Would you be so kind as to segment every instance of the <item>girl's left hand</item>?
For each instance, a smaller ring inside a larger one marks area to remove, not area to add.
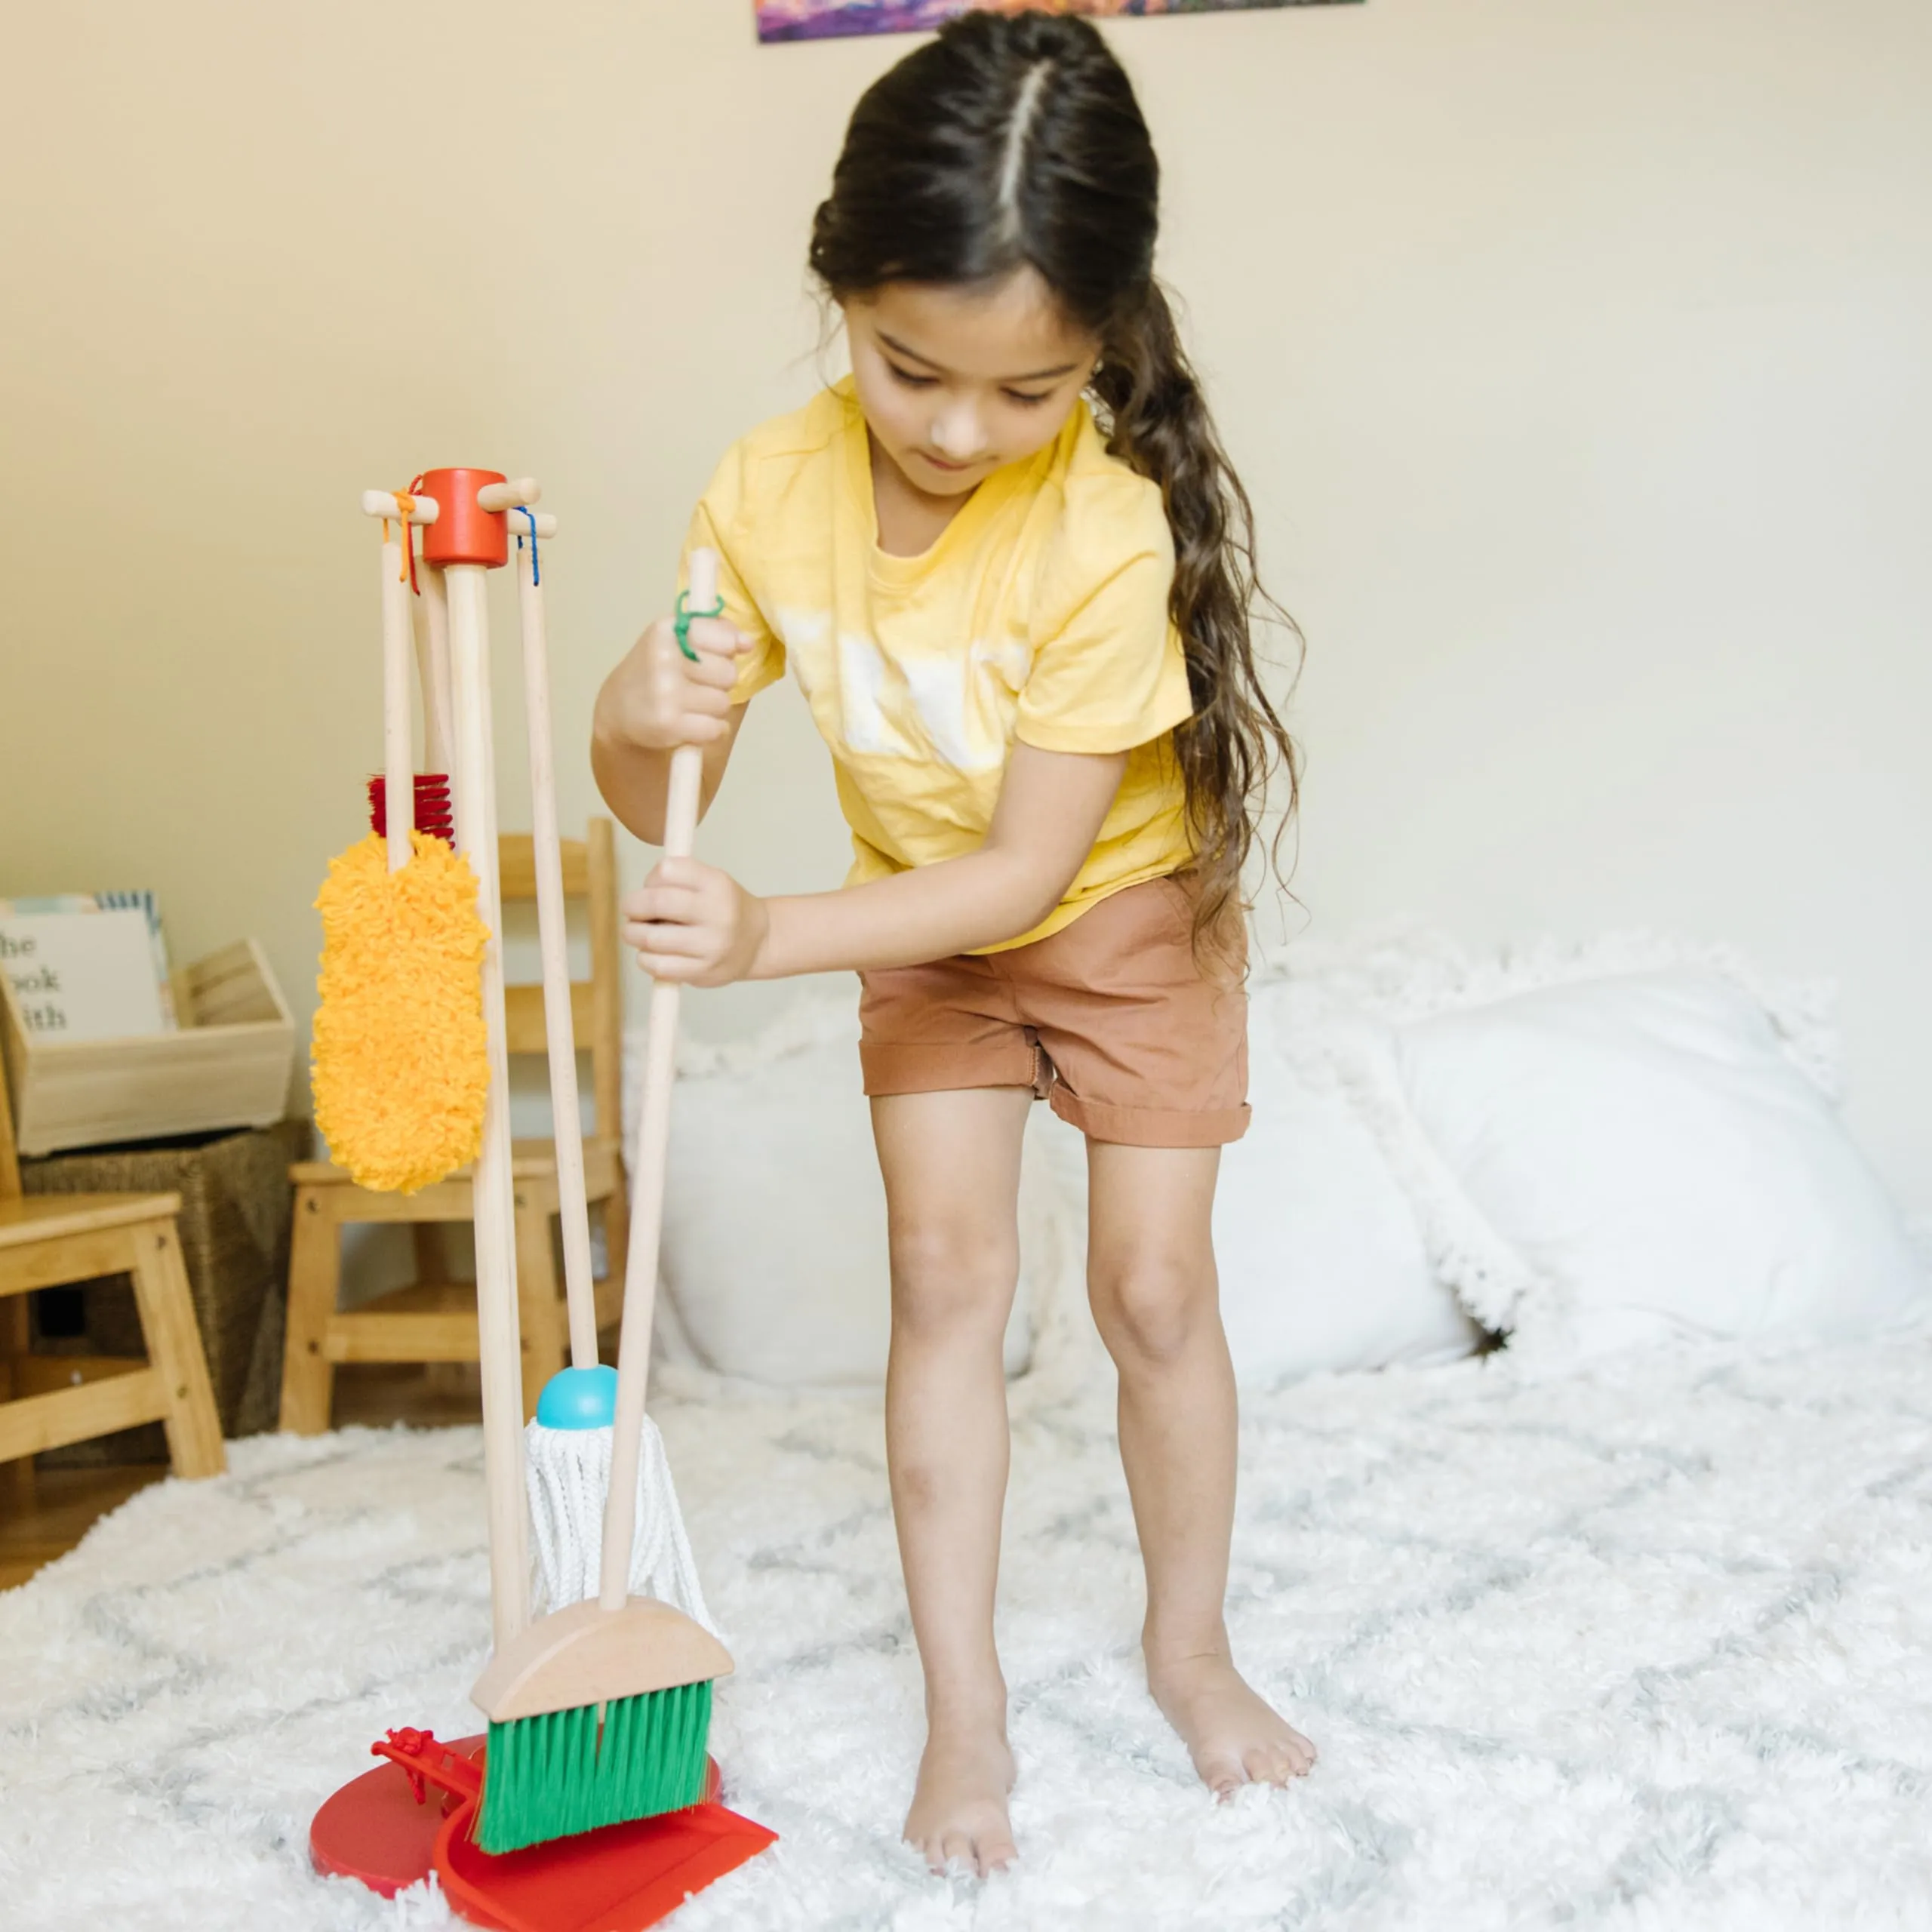
[[[703,986],[721,986],[752,976],[770,927],[767,905],[723,872],[690,858],[663,860],[641,890],[626,896],[621,904],[622,937],[638,951],[640,964],[655,977]]]

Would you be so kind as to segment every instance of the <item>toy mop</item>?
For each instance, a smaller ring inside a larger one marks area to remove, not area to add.
[[[526,555],[519,539],[518,565],[532,811],[533,847],[571,1363],[546,1384],[525,1434],[529,1500],[536,1543],[538,1605],[555,1611],[600,1594],[603,1519],[612,1470],[612,1438],[619,1377],[598,1358],[555,789],[544,614],[537,545],[533,537]],[[717,1635],[706,1607],[660,1438],[649,1417],[641,1414],[629,1576],[629,1594],[663,1600]],[[655,1281],[655,1222],[644,1255],[635,1238],[642,1223],[634,1222],[632,1261]],[[652,1311],[648,1301],[638,1320],[626,1310],[625,1334],[638,1333],[647,1362]],[[698,601],[715,603],[715,560],[706,552],[693,568],[714,582]]]
[[[386,976],[358,952],[395,944],[397,924],[365,915],[331,932],[345,1014],[402,1009],[422,979],[454,988],[466,972],[483,1023],[485,1071],[473,1173],[494,1654],[473,1694],[490,1721],[489,1737],[443,1743],[424,1730],[395,1730],[372,1749],[389,1762],[343,1787],[316,1814],[310,1841],[316,1866],[391,1894],[432,1871],[465,1917],[512,1932],[623,1932],[647,1925],[771,1842],[774,1835],[718,1804],[718,1775],[706,1752],[711,1681],[731,1670],[730,1657],[709,1628],[656,1432],[644,1415],[677,1008],[675,986],[655,987],[620,1361],[614,1388],[597,1367],[563,934],[538,544],[555,521],[534,510],[537,488],[485,470],[429,472],[405,493],[370,492],[365,509],[398,525],[402,542],[384,546],[386,740],[383,831],[363,843],[381,851],[386,879],[406,880],[437,844],[412,825],[422,789],[410,767],[405,605],[411,527],[424,531],[420,577],[430,648],[422,653],[427,747],[434,762],[439,658],[448,660],[448,749],[457,844],[481,937],[459,921],[405,934],[430,961]],[[485,572],[507,561],[510,515],[519,519],[519,573],[546,987],[574,1364],[558,1379],[579,1426],[564,1432],[608,1442],[601,1548],[571,1560],[599,1574],[595,1598],[564,1603],[567,1584],[551,1588],[551,1614],[531,1622],[489,691]],[[410,1041],[354,1038],[346,1025],[331,1041],[334,1118],[378,1145],[394,1185],[424,1185],[460,1139],[441,1113],[419,1106],[401,1072]],[[688,851],[696,820],[701,754],[688,747],[674,758],[667,851]],[[656,1543],[641,1567],[683,1605],[628,1591],[638,1544]],[[419,1025],[445,1010],[417,1001]],[[440,1809],[424,1804],[431,1783],[445,1795]],[[636,1534],[647,1503],[653,1534]]]

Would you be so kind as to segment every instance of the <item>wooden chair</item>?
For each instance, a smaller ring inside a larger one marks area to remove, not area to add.
[[[164,1424],[174,1473],[191,1479],[218,1475],[226,1467],[221,1432],[175,1223],[180,1198],[174,1193],[23,1195],[5,1081],[0,1078],[0,1466],[7,1466],[15,1500],[24,1503],[32,1494],[31,1457],[38,1453],[158,1420]],[[31,1291],[125,1272],[131,1276],[148,1359],[32,1353],[26,1297]]]
[[[438,1224],[472,1220],[472,1193],[468,1170],[409,1197],[365,1190],[331,1163],[298,1162],[290,1171],[296,1189],[280,1420],[283,1430],[312,1435],[330,1426],[334,1369],[339,1364],[476,1362],[479,1356],[474,1283],[445,1278]],[[586,1193],[592,1206],[601,1203],[608,1263],[596,1294],[599,1329],[614,1324],[620,1315],[629,1215],[621,1147],[622,1003],[614,831],[610,820],[595,818],[584,840],[561,841],[565,898],[588,900],[592,977],[572,985],[573,1026],[579,1049],[589,1048],[592,1065],[595,1129],[583,1141]],[[568,1325],[552,1235],[559,1205],[554,1146],[549,1141],[516,1142],[512,1165],[525,1414],[531,1414],[545,1381],[568,1361]],[[341,1229],[368,1222],[414,1224],[418,1280],[346,1312],[338,1308]],[[506,1041],[510,1054],[543,1054],[546,1040],[541,985],[515,984],[506,987]],[[498,842],[503,902],[534,901],[536,887],[531,838],[506,834]]]

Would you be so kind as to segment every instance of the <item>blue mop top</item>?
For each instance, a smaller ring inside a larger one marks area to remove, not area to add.
[[[613,1426],[618,1377],[615,1368],[601,1364],[589,1369],[565,1368],[552,1377],[541,1392],[534,1418],[541,1426],[558,1430],[579,1431]]]

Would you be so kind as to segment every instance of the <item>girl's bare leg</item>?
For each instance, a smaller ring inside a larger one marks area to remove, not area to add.
[[[1007,1804],[1015,1771],[1005,1733],[1006,1690],[994,1646],[993,1611],[1009,1444],[1001,1345],[1018,1276],[1017,1198],[1021,1142],[1031,1095],[1026,1089],[989,1089],[877,1098],[872,1103],[874,1129],[888,1198],[892,1279],[892,1324],[886,1396],[888,1453],[894,1515],[914,1632],[924,1672],[928,1737],[903,1835],[937,1870],[957,1859],[983,1875],[1015,1857]]]
[[[1249,1687],[1235,1669],[1223,1617],[1235,1485],[1237,1397],[1220,1315],[1210,1224],[1219,1149],[1152,1149],[1090,1141],[1089,1288],[1097,1324],[1119,1372],[1118,1423],[1121,1452],[1145,1565],[1148,1595],[1143,1646],[1152,1694],[1189,1749],[1201,1778],[1221,1796],[1247,1781],[1281,1784],[1312,1768],[1315,1748]]]

